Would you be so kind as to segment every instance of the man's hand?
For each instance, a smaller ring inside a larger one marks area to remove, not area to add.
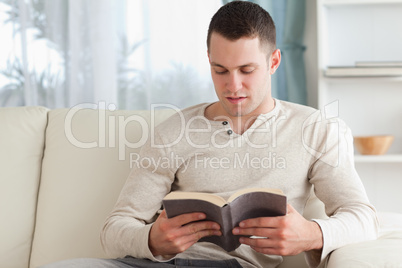
[[[233,234],[237,235],[258,236],[258,238],[253,238],[241,237],[240,242],[249,246],[258,252],[266,254],[286,256],[287,255],[295,255],[301,252],[316,249],[322,249],[323,243],[322,233],[318,224],[312,221],[308,221],[301,215],[290,205],[288,205],[288,213],[286,216],[274,217],[265,217],[245,220],[240,223],[240,226],[233,229]]]
[[[205,213],[190,213],[181,215],[168,219],[164,209],[151,228],[149,238],[149,248],[154,256],[161,255],[170,255],[179,253],[184,251],[203,237],[215,235],[220,236],[221,234],[219,224],[211,221],[200,221],[206,218]]]

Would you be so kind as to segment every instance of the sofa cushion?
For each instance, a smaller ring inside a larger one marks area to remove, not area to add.
[[[69,110],[65,109],[49,111],[49,122],[46,133],[46,148],[43,161],[42,177],[39,193],[37,219],[31,259],[31,267],[36,267],[48,263],[65,259],[83,257],[106,257],[102,251],[99,237],[104,221],[112,209],[130,170],[130,155],[139,151],[139,146],[149,134],[146,130],[149,124],[150,112],[117,111],[113,112],[88,109]],[[155,125],[170,116],[172,112],[165,111],[157,113]]]
[[[40,107],[21,107],[17,108],[0,108],[0,161],[1,165],[0,172],[0,213],[1,217],[0,240],[0,267],[14,268],[28,267],[33,235],[38,191],[45,138],[45,130],[47,123],[47,109]]]

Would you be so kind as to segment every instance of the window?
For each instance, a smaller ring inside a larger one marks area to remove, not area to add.
[[[197,103],[212,101],[216,99],[211,79],[207,57],[206,38],[208,24],[211,17],[221,5],[221,0],[171,0],[167,1],[147,0],[128,0],[71,1],[63,0],[54,1],[36,0],[19,1],[7,0],[0,0],[0,36],[1,40],[0,61],[0,106],[41,105],[51,108],[62,107],[70,107],[83,103],[96,103],[102,101],[115,104],[120,109],[148,109],[151,103],[169,103],[181,108]]]

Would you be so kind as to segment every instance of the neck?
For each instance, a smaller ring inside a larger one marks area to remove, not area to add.
[[[205,111],[205,117],[210,120],[217,121],[229,121],[232,130],[237,134],[242,135],[255,121],[260,114],[267,113],[273,110],[275,106],[275,101],[271,98],[265,110],[261,113],[251,113],[246,115],[240,116],[232,116],[228,114],[220,104],[221,103],[217,102],[207,107]]]
[[[252,115],[254,116],[241,116],[233,118],[232,123],[231,121],[231,126],[234,132],[241,135],[254,123],[258,116],[256,115]]]

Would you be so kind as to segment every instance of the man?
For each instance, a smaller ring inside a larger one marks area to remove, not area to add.
[[[352,138],[349,129],[339,120],[326,121],[315,109],[273,99],[271,95],[271,77],[279,66],[281,55],[275,44],[275,26],[269,14],[259,6],[249,2],[236,1],[223,6],[213,17],[210,24],[207,41],[212,78],[219,101],[211,104],[201,104],[185,109],[157,127],[154,140],[143,147],[141,153],[142,159],[182,159],[178,163],[165,166],[157,165],[133,169],[110,216],[106,221],[101,237],[103,248],[114,260],[93,260],[93,266],[116,267],[183,267],[191,266],[206,267],[274,267],[280,263],[283,256],[306,252],[310,266],[317,266],[332,250],[347,244],[377,237],[377,225],[375,211],[368,201],[363,187],[353,165]],[[196,212],[167,219],[165,210],[160,211],[163,197],[171,191],[194,191],[214,193],[226,198],[237,190],[252,187],[282,188],[289,202],[287,216],[247,219],[232,231],[236,235],[253,236],[240,238],[241,246],[232,252],[227,252],[214,244],[197,241],[206,236],[221,235],[220,226],[216,223],[202,220],[206,215]],[[325,220],[307,221],[301,215],[313,184],[317,196],[326,204],[326,211],[331,217]]]

